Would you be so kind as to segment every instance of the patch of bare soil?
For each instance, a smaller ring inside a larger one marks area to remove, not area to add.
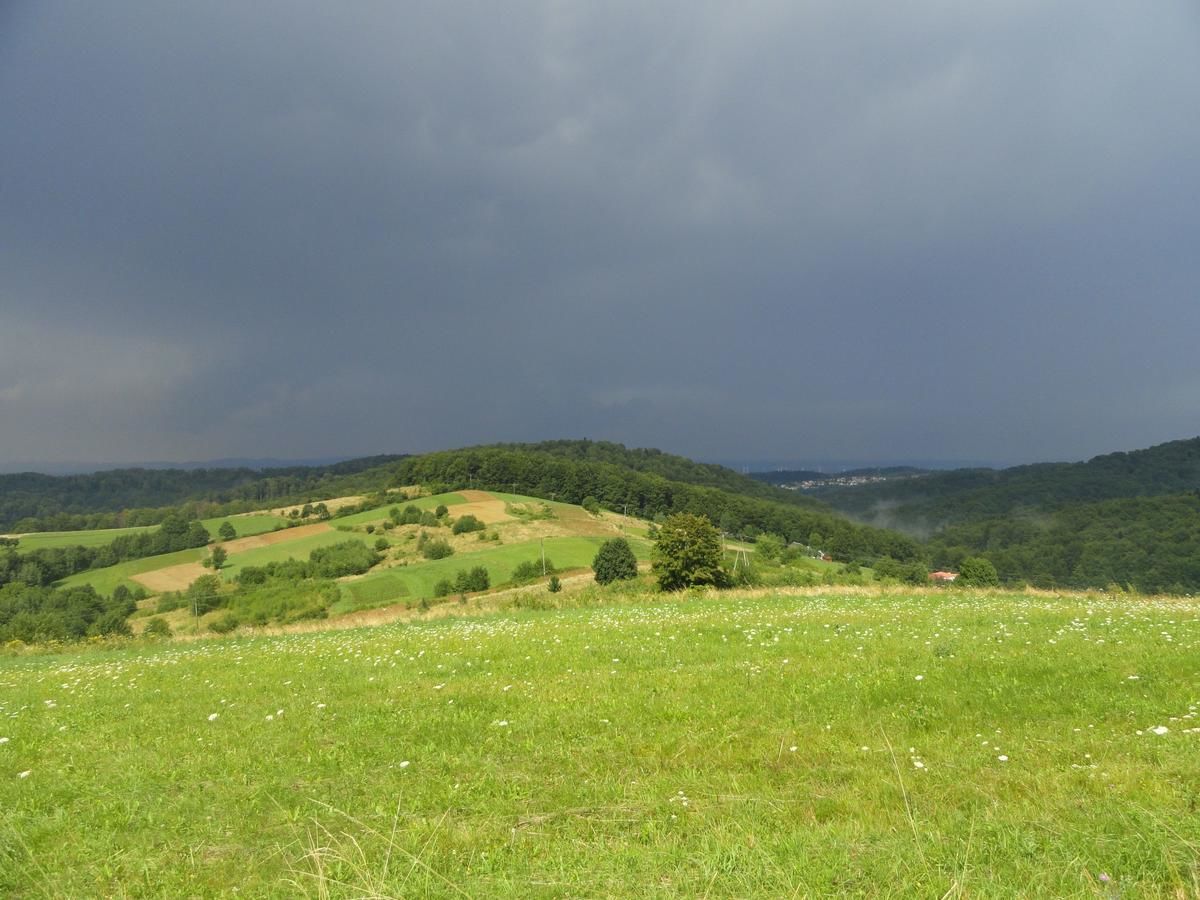
[[[512,518],[507,512],[505,501],[493,498],[478,500],[473,500],[465,504],[459,504],[449,508],[450,514],[456,518],[466,515],[472,515],[485,524],[493,524],[508,521]],[[480,492],[460,492],[464,493],[482,493]]]
[[[165,592],[186,590],[191,583],[209,571],[198,562],[170,566],[156,570],[130,576],[132,580],[137,582],[156,594]]]
[[[299,539],[332,530],[332,526],[326,522],[322,522],[309,525],[298,526],[246,537],[239,538],[221,544],[229,554],[234,554]]]

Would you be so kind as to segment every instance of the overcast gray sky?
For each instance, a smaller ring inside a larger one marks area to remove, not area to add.
[[[589,436],[711,459],[1074,459],[1200,434],[1200,114],[1200,12],[1194,2],[1058,2],[524,2],[9,2],[0,18],[0,461],[195,459],[411,452],[485,442]]]

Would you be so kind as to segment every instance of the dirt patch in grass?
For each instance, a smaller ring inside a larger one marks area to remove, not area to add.
[[[323,522],[314,524],[294,527],[236,539],[221,543],[228,554],[234,554],[296,540],[332,530],[332,525]]]
[[[155,594],[171,591],[177,591],[186,590],[191,583],[201,576],[209,573],[209,570],[197,562],[166,567],[161,569],[129,576],[132,580],[142,585]]]
[[[508,521],[512,518],[507,512],[504,501],[493,498],[489,498],[485,500],[470,500],[465,504],[461,504],[451,507],[451,513],[456,519],[465,515],[471,515],[487,525]],[[463,494],[480,492],[459,492]]]

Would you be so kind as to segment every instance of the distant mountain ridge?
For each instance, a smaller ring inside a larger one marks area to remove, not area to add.
[[[293,459],[275,458],[233,457],[208,460],[180,461],[129,461],[121,462],[63,461],[51,463],[24,461],[0,464],[0,474],[38,474],[54,476],[90,474],[109,471],[177,469],[184,470],[209,469],[290,469],[298,467],[321,467],[360,458],[342,455],[338,456]]]

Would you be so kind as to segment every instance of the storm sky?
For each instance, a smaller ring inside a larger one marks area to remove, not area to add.
[[[1075,459],[1200,434],[1200,13],[1194,2],[1047,2],[519,2],[14,2],[0,5],[0,463],[354,455],[559,437],[605,438],[711,460]]]

